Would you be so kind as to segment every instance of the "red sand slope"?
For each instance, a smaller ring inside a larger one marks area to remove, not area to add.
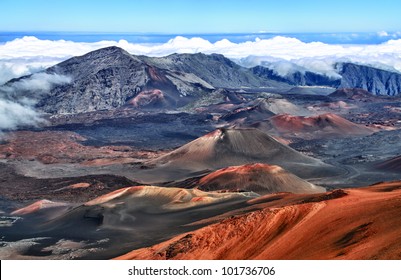
[[[353,123],[335,114],[329,113],[310,117],[286,115],[278,115],[271,118],[270,119],[273,129],[279,133],[279,135],[286,135],[290,134],[296,136],[297,134],[301,137],[310,138],[326,136],[328,137],[333,136],[338,136],[343,137],[359,135],[368,135],[373,133],[374,131],[367,127]]]
[[[252,212],[229,217],[221,221],[192,232],[180,235],[172,239],[154,246],[133,251],[122,256],[117,259],[401,259],[401,182],[377,184],[366,188],[339,190],[327,194],[301,195],[283,194],[269,195],[249,201]]]
[[[248,191],[253,191],[261,194],[281,192],[304,193],[312,193],[325,192],[324,188],[316,186],[300,178],[276,165],[258,164],[252,164],[237,166],[233,166],[215,171],[204,177],[199,181],[198,188],[205,191],[213,191],[220,190],[237,191],[241,190]]]
[[[57,207],[66,206],[68,205],[66,203],[58,202],[54,202],[49,200],[43,199],[44,200],[35,201],[37,202],[31,204],[27,206],[14,211],[14,212],[11,213],[11,215],[25,215],[34,213],[43,209],[53,208]]]

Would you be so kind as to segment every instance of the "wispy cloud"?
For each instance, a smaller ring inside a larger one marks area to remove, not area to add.
[[[53,85],[69,83],[71,79],[65,76],[54,74],[40,73],[36,73],[27,78],[22,79],[13,83],[0,86],[0,135],[5,130],[11,130],[25,126],[35,126],[45,122],[40,112],[37,112],[34,108],[37,99],[39,95],[50,90]],[[25,96],[20,96],[19,93],[28,90],[32,93],[29,97]]]
[[[19,58],[19,57],[8,59],[0,59],[0,85],[1,85],[13,78],[19,77],[31,74],[42,71],[48,67],[60,62],[60,58],[56,58],[39,56],[34,56],[27,58]]]
[[[50,90],[53,85],[57,85],[61,84],[70,83],[72,78],[62,75],[56,74],[51,74],[40,72],[41,73],[36,73],[26,78],[21,79],[10,84],[3,85],[0,89],[0,91],[7,92],[14,92],[23,91],[27,90],[37,92],[46,92]]]
[[[0,137],[4,130],[12,130],[22,126],[35,126],[40,123],[44,121],[41,117],[32,107],[7,100],[0,99]]]

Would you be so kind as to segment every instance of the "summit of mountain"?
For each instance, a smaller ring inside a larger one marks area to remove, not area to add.
[[[325,192],[325,188],[319,187],[304,180],[276,165],[272,165],[257,163],[238,166],[232,166],[217,170],[201,178],[196,188],[206,191],[217,191],[221,190],[230,191],[252,191],[261,194],[284,192],[299,193],[314,193]]]
[[[191,170],[191,172],[206,170],[214,170],[234,165],[239,165],[255,163],[264,163],[278,165],[302,178],[322,177],[338,175],[340,170],[317,159],[305,155],[287,146],[282,144],[270,136],[257,129],[250,128],[232,129],[220,128],[160,157],[148,161],[148,165],[157,168],[173,170]]]

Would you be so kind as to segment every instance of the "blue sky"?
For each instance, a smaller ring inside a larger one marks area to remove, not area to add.
[[[354,32],[401,31],[401,1],[395,0],[362,0],[313,1],[267,0],[228,1],[224,0],[169,0],[155,0],[151,1],[137,0],[64,0],[51,1],[47,0],[0,0],[0,31],[64,31],[81,32],[119,32],[192,33],[213,33],[256,32],[260,31],[275,32]]]

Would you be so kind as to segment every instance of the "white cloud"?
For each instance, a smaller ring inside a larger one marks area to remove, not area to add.
[[[386,37],[390,36],[388,32],[384,31],[381,31],[377,32],[377,35],[380,37]]]
[[[29,106],[20,104],[19,103],[0,99],[0,136],[2,131],[7,130],[11,130],[23,126],[35,126],[40,123],[44,121],[38,113],[34,109]]]
[[[27,78],[22,79],[13,83],[9,86],[5,85],[0,88],[0,90],[7,91],[7,92],[14,91],[28,90],[31,91],[41,91],[45,92],[50,90],[53,85],[57,85],[61,84],[70,83],[72,78],[62,75],[54,74],[49,74],[42,72],[40,73],[36,73],[31,76]]]
[[[175,53],[194,53],[199,52],[208,53],[220,53],[247,66],[253,66],[263,63],[279,67],[275,71],[282,73],[296,69],[306,69],[332,76],[337,75],[332,66],[335,62],[347,61],[375,66],[380,68],[401,71],[401,39],[393,40],[378,45],[339,45],[317,42],[305,43],[297,39],[279,36],[269,39],[261,39],[240,43],[234,43],[224,39],[213,43],[201,38],[187,38],[179,36],[163,44],[136,44],[130,43],[125,40],[115,41],[102,41],[91,43],[76,42],[60,40],[56,41],[42,40],[30,36],[26,36],[0,45],[0,83],[11,77],[17,77],[28,73],[32,73],[73,56],[81,55],[100,48],[110,46],[118,46],[133,54],[153,56],[163,56]],[[296,67],[292,69],[289,65]],[[382,36],[385,32],[380,32]]]
[[[0,136],[3,130],[12,130],[24,126],[35,126],[44,122],[41,114],[34,109],[38,95],[50,90],[53,85],[58,84],[63,84],[71,82],[70,78],[62,75],[42,73],[36,73],[28,78],[22,79],[9,85],[4,85],[0,87]],[[19,96],[18,93],[25,90],[28,90],[34,94],[28,97],[24,96]]]
[[[0,85],[1,85],[13,78],[19,77],[27,75],[41,71],[57,63],[61,62],[61,60],[56,58],[47,57],[39,56],[33,56],[35,57],[25,58],[0,59]]]

